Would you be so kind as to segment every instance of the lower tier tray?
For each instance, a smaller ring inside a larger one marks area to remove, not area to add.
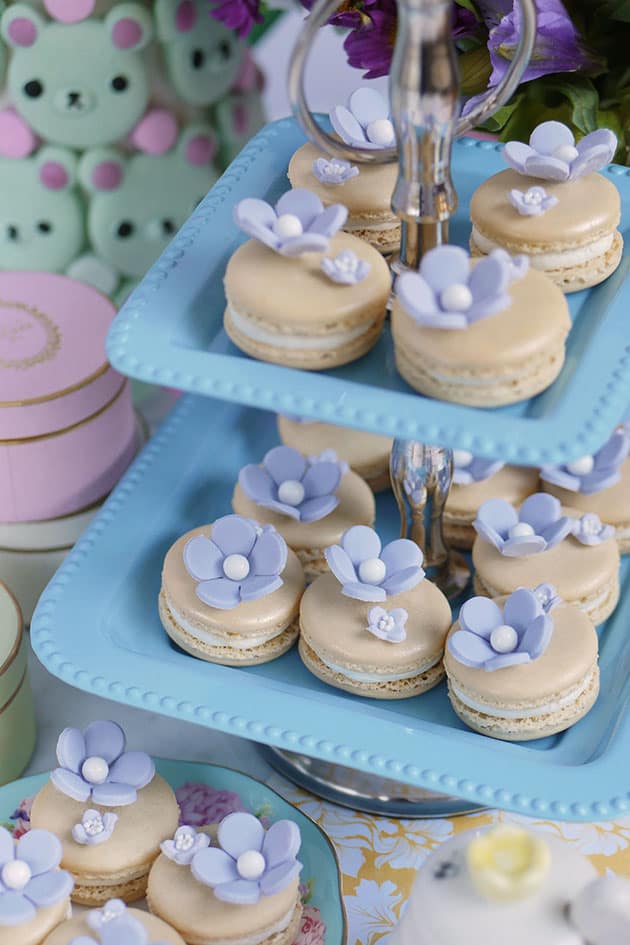
[[[157,608],[162,560],[171,543],[184,532],[230,511],[230,500],[238,469],[247,462],[257,461],[277,440],[274,415],[189,395],[179,403],[130,470],[44,593],[32,622],[32,642],[39,659],[54,674],[71,685],[117,701],[318,758],[487,805],[562,820],[606,820],[630,810],[630,649],[627,642],[630,623],[630,563],[622,567],[622,601],[613,617],[600,628],[602,686],[598,703],[585,719],[566,733],[535,742],[508,744],[468,731],[452,712],[444,684],[424,696],[391,702],[359,698],[328,687],[307,672],[295,650],[270,664],[248,668],[223,667],[196,660],[174,647],[160,625]],[[377,527],[386,541],[396,537],[400,519],[391,493],[377,499]]]

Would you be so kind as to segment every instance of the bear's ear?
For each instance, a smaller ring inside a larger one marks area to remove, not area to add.
[[[208,124],[196,124],[188,127],[181,134],[178,142],[177,149],[185,161],[192,166],[206,166],[211,165],[217,152],[218,146],[216,135],[214,131]]]
[[[136,3],[121,3],[112,8],[105,19],[105,27],[109,34],[113,45],[117,49],[123,51],[137,51],[143,49],[151,40],[153,36],[153,22],[149,10]]]
[[[45,189],[58,192],[66,191],[72,188],[77,181],[78,161],[74,153],[67,149],[58,147],[48,146],[41,149],[37,155],[36,162],[39,180]]]
[[[194,0],[156,0],[154,10],[157,32],[161,41],[168,42],[173,40],[192,31],[198,22],[199,13]]]
[[[115,151],[110,149],[98,148],[85,153],[79,163],[78,176],[83,187],[90,193],[100,193],[117,191],[123,183],[125,167],[125,162],[123,157]]]
[[[4,12],[0,21],[0,30],[5,41],[13,48],[26,48],[35,46],[47,24],[35,9],[25,4],[19,3],[11,6]]]

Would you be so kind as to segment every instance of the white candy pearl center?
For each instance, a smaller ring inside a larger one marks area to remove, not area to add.
[[[81,769],[83,777],[89,782],[93,784],[103,784],[106,780],[109,773],[109,767],[105,759],[98,756],[92,756],[87,758],[83,764]]]
[[[525,195],[525,203],[532,205],[537,205],[542,203],[543,196],[541,191],[536,189],[530,189]]]
[[[394,627],[395,622],[393,617],[388,615],[387,616],[381,617],[378,623],[378,628],[382,631],[391,631]]]
[[[237,864],[237,870],[241,878],[248,880],[256,880],[260,878],[264,872],[266,864],[263,856],[259,851],[251,850],[243,853],[238,857]]]
[[[567,469],[571,474],[579,476],[590,474],[594,467],[594,459],[592,455],[585,455],[567,464]]]
[[[573,161],[578,157],[579,153],[576,147],[567,144],[559,147],[553,152],[553,157],[570,164]]]
[[[278,491],[278,497],[281,502],[291,506],[296,506],[300,505],[304,498],[305,492],[304,487],[301,482],[294,480],[286,480],[280,484]]]
[[[84,824],[85,833],[89,836],[96,836],[104,831],[104,825],[102,819],[100,817],[87,820]]]
[[[449,286],[441,293],[440,300],[443,309],[450,311],[460,312],[464,312],[468,310],[472,304],[473,300],[472,293],[466,284],[454,284]]]
[[[9,890],[21,890],[27,885],[31,878],[32,874],[31,870],[28,864],[24,861],[15,859],[5,864],[0,875],[3,883]]]
[[[223,563],[223,570],[226,577],[232,580],[237,581],[243,580],[248,576],[250,569],[248,560],[244,555],[238,554],[231,554],[226,557]]]
[[[282,214],[276,220],[273,225],[273,229],[276,235],[284,239],[300,236],[303,232],[303,228],[300,220],[295,214]]]
[[[531,536],[535,534],[533,527],[527,523],[523,522],[518,522],[509,529],[509,538],[526,537]]]
[[[380,558],[370,558],[360,563],[358,570],[360,581],[364,583],[378,585],[383,581],[386,575],[386,565]]]
[[[194,839],[192,835],[186,834],[178,837],[175,844],[176,848],[181,851],[187,851],[191,849],[194,843]]]
[[[384,146],[387,145],[393,145],[395,137],[392,122],[388,119],[376,119],[368,124],[366,131],[367,138],[372,143]]]
[[[508,625],[501,625],[493,630],[491,634],[490,641],[492,647],[498,653],[509,653],[513,651],[517,645],[518,641],[518,636],[514,628]]]
[[[461,449],[455,449],[453,452],[453,462],[455,466],[460,468],[467,467],[473,461],[473,454],[469,451]]]

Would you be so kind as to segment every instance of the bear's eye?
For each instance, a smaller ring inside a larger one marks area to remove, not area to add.
[[[220,55],[224,60],[228,60],[231,56],[231,45],[228,40],[223,40],[219,45],[218,49]]]
[[[201,49],[195,49],[192,51],[191,60],[193,69],[198,70],[204,67],[206,57],[205,52]]]
[[[19,232],[18,227],[12,224],[8,224],[6,229],[6,233],[8,241],[17,241],[19,238]]]
[[[26,96],[33,99],[39,98],[43,94],[44,88],[42,82],[36,79],[28,81],[24,86],[23,90]]]
[[[173,219],[166,218],[161,221],[162,231],[164,235],[172,235],[176,230],[176,225]]]
[[[130,237],[134,232],[135,226],[129,221],[122,221],[118,226],[116,232],[118,237],[125,239]]]
[[[121,75],[116,75],[111,81],[111,86],[114,91],[119,93],[126,91],[129,85],[129,81],[125,76]]]
[[[37,222],[37,229],[39,233],[47,235],[52,231],[52,227],[51,223],[45,220]]]

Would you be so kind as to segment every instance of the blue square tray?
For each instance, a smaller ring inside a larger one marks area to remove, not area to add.
[[[630,169],[612,165],[605,172],[620,187],[627,252],[617,272],[600,287],[568,297],[575,325],[569,339],[565,367],[553,386],[537,398],[507,408],[475,409],[428,399],[413,392],[395,371],[391,336],[387,327],[375,348],[361,360],[335,370],[309,374],[249,359],[232,344],[223,330],[224,294],[222,280],[228,258],[244,238],[231,220],[235,202],[250,195],[275,200],[288,186],[286,171],[291,155],[305,140],[294,120],[285,119],[268,126],[254,138],[218,182],[121,310],[110,332],[108,350],[111,361],[121,372],[144,380],[262,408],[304,415],[346,425],[459,448],[521,464],[543,465],[594,452],[608,436],[630,401],[630,347],[628,329],[630,250]],[[469,242],[469,199],[481,181],[504,167],[498,144],[465,138],[454,143],[453,173],[461,204],[451,224],[451,239],[465,246]]]
[[[164,553],[182,533],[228,512],[237,471],[247,462],[257,461],[278,440],[273,415],[199,397],[187,397],[178,405],[128,473],[44,593],[33,619],[31,637],[37,656],[51,672],[73,686],[124,703],[438,791],[464,797],[476,803],[565,820],[603,820],[630,810],[630,650],[628,643],[630,593],[625,593],[615,614],[601,629],[601,696],[587,718],[563,734],[540,741],[518,744],[502,743],[468,731],[452,712],[444,684],[421,697],[387,702],[356,697],[324,685],[306,670],[295,650],[264,666],[234,669],[197,660],[173,646],[161,626],[156,608]],[[396,537],[399,519],[391,493],[377,498],[377,527],[386,540]],[[629,558],[621,571],[624,586],[630,585]]]

